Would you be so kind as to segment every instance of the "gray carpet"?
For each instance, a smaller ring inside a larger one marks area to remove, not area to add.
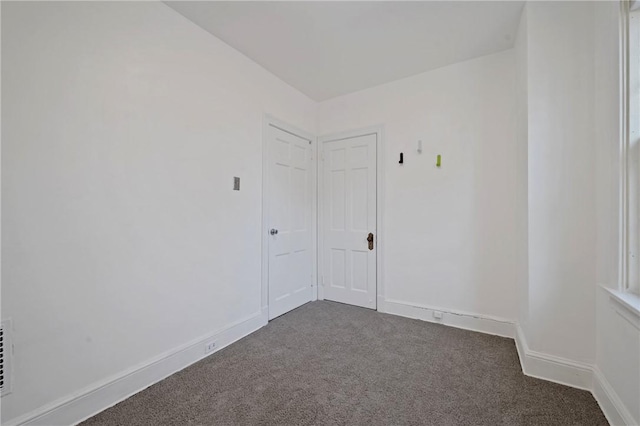
[[[591,393],[523,376],[513,340],[380,313],[347,305],[324,301],[310,303],[274,320],[257,332],[147,389],[86,421],[83,425],[309,425],[313,424],[334,425],[607,425],[606,421]]]

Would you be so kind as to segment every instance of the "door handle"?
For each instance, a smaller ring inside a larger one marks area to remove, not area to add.
[[[373,233],[369,233],[367,238],[368,244],[368,248],[369,250],[373,250],[374,246],[374,237]]]
[[[271,236],[272,235],[274,235],[278,234],[278,230],[277,229],[273,229],[273,227],[270,231]]]

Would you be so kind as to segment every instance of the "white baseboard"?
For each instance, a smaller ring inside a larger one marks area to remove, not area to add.
[[[386,313],[445,325],[499,336],[513,338],[515,333],[514,323],[512,321],[500,318],[449,310],[440,308],[409,303],[386,299],[382,301],[379,300],[378,309]],[[433,316],[436,311],[442,313],[442,318],[438,319]]]
[[[2,424],[7,426],[28,425],[73,425],[85,420],[198,361],[250,334],[267,324],[268,313],[264,310],[218,331],[202,337],[101,382],[92,385],[74,394],[54,402],[17,418],[10,420]],[[212,352],[204,354],[204,343],[212,339],[216,340],[217,348]]]
[[[268,323],[268,308],[262,308],[261,312],[237,322],[222,330],[202,337],[92,386],[19,417],[2,423],[7,426],[30,425],[67,425],[76,424],[122,401],[148,387],[256,331]],[[514,338],[523,373],[529,376],[577,388],[591,391],[611,425],[635,425],[635,421],[607,380],[597,367],[530,350],[520,326],[507,320],[405,303],[381,298],[378,302],[378,310],[390,314],[427,321],[484,333]],[[215,338],[218,346],[214,352],[204,355],[204,343]],[[435,311],[443,313],[442,320],[435,319],[433,315]]]
[[[632,416],[610,384],[600,370],[596,367],[593,372],[593,388],[592,392],[595,398],[610,424],[614,426],[630,425],[635,425],[639,424]]]
[[[593,379],[593,369],[592,365],[571,360],[531,350],[528,345],[524,335],[520,326],[516,324],[516,346],[522,367],[523,373],[529,376],[565,385],[580,389],[591,391]]]
[[[387,299],[382,302],[383,310],[387,313],[465,329],[490,334],[514,338],[523,373],[529,376],[589,391],[593,390],[593,366],[588,364],[534,351],[530,349],[519,326],[508,320],[460,312],[454,312],[439,308],[411,304]],[[434,312],[442,312],[442,319],[434,318]]]
[[[523,374],[533,377],[592,392],[602,409],[611,425],[635,425],[634,420],[620,399],[601,373],[591,365],[531,350],[519,325],[507,320],[459,312],[454,312],[443,309],[378,298],[378,310],[390,314],[437,323],[484,333],[514,338]],[[434,316],[434,312],[442,312],[442,319],[438,320]]]
[[[516,325],[516,345],[522,368],[524,374],[533,377],[581,389],[590,391],[598,403],[609,423],[613,426],[619,426],[626,425],[631,426],[639,424],[634,419],[610,384],[597,366],[578,362],[530,350],[520,325]]]

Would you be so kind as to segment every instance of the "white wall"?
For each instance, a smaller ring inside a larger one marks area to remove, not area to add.
[[[315,132],[315,103],[161,3],[12,3],[2,2],[2,103],[12,107],[2,109],[2,316],[13,318],[15,352],[14,393],[1,399],[3,421],[20,416],[191,341],[260,312],[261,206],[261,153],[263,112],[268,112],[303,129]],[[233,175],[242,177],[241,192],[232,191]]]
[[[640,330],[618,313],[608,294],[600,285],[617,290],[619,281],[620,234],[619,230],[620,182],[620,128],[621,106],[620,75],[618,69],[612,65],[620,63],[619,34],[619,4],[615,2],[598,2],[595,6],[595,99],[595,124],[597,187],[597,285],[596,316],[597,320],[596,337],[596,367],[612,390],[635,424],[640,424]]]
[[[531,350],[584,363],[592,363],[595,358],[595,268],[596,263],[595,152],[593,133],[593,11],[591,2],[531,2],[526,6],[528,123],[528,260],[529,264],[526,339]]]
[[[384,295],[386,299],[414,305],[430,306],[514,320],[516,315],[516,202],[515,164],[516,160],[515,130],[514,57],[513,49],[468,61],[320,103],[318,113],[318,134],[327,134],[383,124],[385,133],[385,226]],[[442,169],[435,168],[436,154],[442,154]],[[416,153],[418,139],[423,140],[423,154]],[[404,165],[398,164],[399,152],[404,152]]]
[[[519,207],[526,205],[528,229],[528,279],[519,281],[521,290],[518,320],[530,348],[557,361],[580,362],[594,373],[594,393],[612,424],[640,424],[640,331],[617,313],[607,293],[598,284],[617,289],[619,280],[620,145],[619,6],[618,2],[531,2],[524,10],[515,47],[519,111],[525,111],[526,120],[519,120],[518,133],[528,148],[527,169],[519,168],[519,176],[527,175],[528,200],[519,202]],[[555,374],[552,368],[547,373]]]
[[[616,313],[600,284],[615,288],[618,281],[618,179],[617,147],[618,99],[616,2],[529,3],[524,10],[515,48],[317,104],[160,3],[2,3],[3,104],[2,153],[2,318],[13,317],[16,347],[14,393],[2,398],[2,421],[10,420],[118,374],[188,342],[260,313],[261,131],[264,111],[306,130],[326,134],[381,124],[385,125],[385,298],[394,301],[519,321],[531,350],[596,366],[628,412],[640,424],[640,332]],[[232,176],[242,177],[242,191],[231,192]],[[443,168],[434,168],[436,154],[443,154]],[[424,153],[415,153],[417,139],[423,139]],[[397,165],[399,152],[405,152],[405,165]]]
[[[514,46],[516,81],[516,133],[515,141],[517,150],[516,163],[516,190],[517,194],[516,207],[517,257],[516,261],[517,271],[517,309],[519,325],[526,334],[528,330],[529,293],[528,288],[529,282],[528,243],[528,115],[528,51],[527,10],[525,6],[522,13]]]

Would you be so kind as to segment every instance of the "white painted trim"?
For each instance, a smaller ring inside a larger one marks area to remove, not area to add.
[[[629,4],[625,1],[620,1],[620,62],[619,66],[620,72],[620,116],[619,125],[620,137],[618,142],[619,148],[619,221],[618,272],[618,288],[623,291],[627,286],[628,278],[628,194],[628,155],[629,125],[629,98],[628,94],[629,80],[629,48],[628,44],[629,36]]]
[[[317,138],[318,152],[318,169],[317,180],[318,180],[317,205],[318,222],[317,229],[318,234],[317,247],[318,284],[317,282],[318,294],[318,300],[324,300],[324,291],[325,279],[323,273],[322,265],[324,264],[323,247],[324,247],[322,235],[323,235],[324,211],[323,199],[324,191],[324,183],[321,175],[324,167],[322,163],[324,160],[324,149],[323,145],[324,139],[320,137]]]
[[[556,356],[531,350],[529,347],[523,332],[519,324],[516,324],[516,346],[520,360],[522,369],[525,375],[557,383],[580,389],[591,391],[593,378],[593,366],[589,364],[579,362]]]
[[[384,307],[384,271],[383,267],[385,235],[384,231],[385,169],[384,167],[385,161],[384,125],[378,125],[360,129],[326,135],[318,137],[318,158],[323,151],[322,146],[324,142],[374,134],[376,135],[376,151],[377,155],[376,174],[376,240],[376,309],[380,312],[385,312]],[[318,236],[321,235],[323,219],[322,214],[323,208],[321,199],[323,192],[322,180],[320,177],[321,166],[317,166],[318,182],[317,203],[316,203],[318,215]],[[322,239],[318,237],[317,242],[318,250],[317,263],[318,267],[323,264],[322,253]],[[318,300],[324,300],[323,283],[318,282]],[[317,161],[322,161],[319,157]],[[320,280],[320,273],[318,277]]]
[[[254,332],[267,324],[267,311],[261,311],[243,320],[238,321],[223,329],[199,338],[104,380],[93,384],[79,391],[37,409],[20,417],[3,422],[4,426],[29,425],[67,425],[76,424],[87,419],[200,360],[212,354]],[[217,348],[213,352],[205,354],[204,349],[205,343],[213,339],[217,341]]]
[[[378,236],[376,241],[377,245],[377,294],[378,300],[385,300],[384,261],[385,237],[384,219],[385,209],[385,188],[386,178],[385,161],[386,157],[385,146],[385,127],[381,125],[377,127],[377,138],[378,140],[377,151],[377,226]],[[378,306],[377,309],[380,312],[386,312],[386,305],[382,302],[382,306]]]
[[[629,425],[638,424],[627,409],[613,388],[599,369],[596,366],[593,371],[593,394],[609,423],[614,426]]]
[[[525,344],[528,350],[528,346],[524,339],[524,335],[519,324],[515,323],[515,334],[514,338],[516,349],[520,363],[523,374],[525,374]]]
[[[434,323],[438,323],[449,326],[499,336],[513,338],[515,330],[513,321],[501,318],[458,311],[431,306],[427,306],[399,301],[386,299],[384,302],[384,308],[386,313]],[[436,311],[442,313],[442,319],[437,319],[433,316]]]
[[[614,290],[605,286],[600,287],[608,294],[610,303],[618,315],[619,315],[639,331],[640,329],[640,296],[632,293]]]
[[[269,114],[264,113],[263,120],[262,149],[262,228],[261,241],[262,245],[261,262],[261,288],[262,310],[268,309],[268,265],[269,261],[268,246],[269,216],[268,218],[269,206],[268,202],[269,174],[269,153],[268,148],[269,126],[272,126],[311,142],[312,150],[312,169],[310,175],[315,180],[311,185],[317,193],[312,198],[312,259],[317,259],[318,206],[317,205],[318,181],[318,166],[317,168],[318,147],[317,138],[312,134],[289,124]],[[312,282],[314,286],[312,293],[312,301],[318,299],[318,280],[317,261],[312,263]]]
[[[614,426],[628,425],[630,426],[639,424],[634,419],[618,395],[597,366],[590,365],[551,355],[530,350],[523,332],[520,326],[516,323],[516,346],[522,369],[525,375],[565,385],[576,388],[590,391],[598,403],[609,423]]]

